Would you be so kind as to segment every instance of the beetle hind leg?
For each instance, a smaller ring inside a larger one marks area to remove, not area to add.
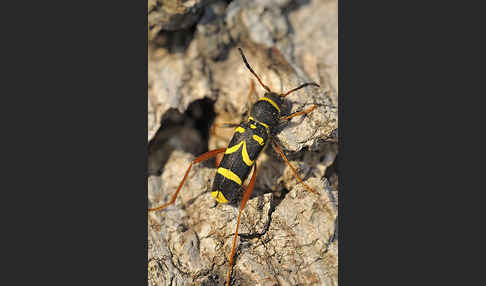
[[[232,272],[233,259],[236,252],[236,248],[238,233],[240,222],[240,218],[243,210],[245,206],[253,191],[256,179],[257,167],[257,165],[255,161],[254,167],[254,171],[249,184],[244,193],[243,196],[240,207],[237,219],[237,223],[234,236],[232,250],[229,261],[227,280],[226,286],[230,285],[231,276]]]

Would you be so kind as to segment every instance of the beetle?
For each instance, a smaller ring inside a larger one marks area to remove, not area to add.
[[[238,48],[243,61],[247,68],[266,91],[263,97],[259,98],[251,108],[248,118],[238,124],[222,124],[221,127],[235,127],[234,134],[227,148],[220,148],[203,153],[191,162],[176,191],[170,201],[158,207],[151,208],[147,211],[156,211],[164,209],[174,203],[193,165],[205,161],[222,153],[224,154],[216,172],[210,194],[220,203],[228,203],[234,205],[241,201],[238,214],[232,249],[230,256],[226,284],[229,286],[232,272],[233,259],[235,254],[241,214],[254,188],[257,171],[256,161],[259,155],[269,143],[288,165],[299,182],[310,192],[319,195],[316,191],[303,182],[297,171],[290,163],[279,145],[274,138],[280,123],[297,116],[312,112],[318,105],[314,105],[306,110],[299,111],[286,116],[280,114],[285,97],[291,93],[307,86],[320,86],[313,82],[305,83],[284,93],[279,94],[272,91],[264,84],[248,62],[241,48]],[[254,170],[248,186],[244,187],[243,183],[247,178],[253,166]],[[252,83],[250,94],[255,87]]]

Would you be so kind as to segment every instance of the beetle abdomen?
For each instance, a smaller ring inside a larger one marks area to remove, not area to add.
[[[240,188],[248,176],[255,161],[263,149],[268,138],[267,132],[264,126],[253,121],[243,122],[235,129],[235,133],[226,150],[222,160],[217,170],[212,189],[212,195],[219,203],[233,203],[238,201],[242,194]]]

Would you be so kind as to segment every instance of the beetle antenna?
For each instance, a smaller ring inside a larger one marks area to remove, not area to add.
[[[245,56],[241,48],[238,48],[239,51],[246,66],[250,71],[257,79],[259,83],[260,83],[263,88],[269,92],[271,92],[271,90],[264,84],[263,83],[257,74],[256,74],[247,61]]]
[[[296,88],[293,89],[284,94],[281,94],[278,96],[283,97],[284,97],[291,93],[300,89],[307,86],[311,85],[315,86],[320,87],[319,85],[313,82],[309,83],[305,83]]]

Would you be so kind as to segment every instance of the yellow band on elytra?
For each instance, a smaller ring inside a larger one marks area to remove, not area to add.
[[[245,131],[245,129],[239,126],[239,128],[238,126],[235,130],[235,132],[244,133]]]
[[[251,116],[249,116],[248,119],[256,122],[260,124],[266,128],[268,129],[269,127],[268,125],[257,120],[256,120]]]
[[[217,202],[222,203],[227,203],[229,202],[220,191],[214,191],[212,192],[211,193],[212,197],[216,199]]]
[[[263,138],[257,135],[253,135],[253,139],[259,143],[259,144],[263,146],[264,145]]]
[[[246,141],[244,140],[239,143],[233,146],[226,149],[225,154],[231,154],[239,150],[242,144],[243,145],[242,152],[241,150],[243,161],[249,166],[253,166],[251,165],[255,162],[251,160],[248,154],[246,146]]]
[[[223,176],[228,179],[233,181],[239,185],[243,184],[242,183],[241,179],[235,173],[228,169],[220,167],[219,169],[218,167],[217,173],[221,174]]]

